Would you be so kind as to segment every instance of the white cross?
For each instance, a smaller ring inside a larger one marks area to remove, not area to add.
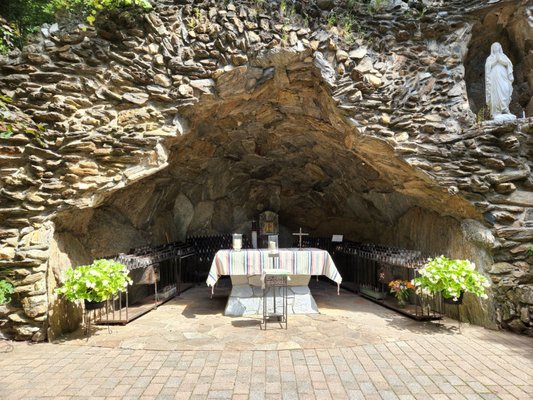
[[[310,234],[308,233],[302,233],[302,229],[300,226],[299,233],[294,233],[291,235],[299,236],[299,249],[303,248],[302,247],[302,236],[306,236]]]

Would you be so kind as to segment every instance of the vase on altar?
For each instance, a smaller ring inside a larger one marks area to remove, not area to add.
[[[234,250],[239,251],[242,249],[242,234],[234,233],[232,236],[232,246]]]
[[[269,235],[268,238],[268,250],[272,252],[276,252],[278,248],[278,235]]]

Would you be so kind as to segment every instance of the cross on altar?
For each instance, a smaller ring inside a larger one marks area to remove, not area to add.
[[[293,233],[292,235],[298,236],[299,238],[299,249],[303,248],[302,247],[302,236],[306,236],[310,234],[308,233],[302,233],[302,229],[300,226],[299,233]]]

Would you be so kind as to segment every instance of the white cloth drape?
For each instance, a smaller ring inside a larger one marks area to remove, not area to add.
[[[207,285],[213,287],[221,275],[242,275],[246,276],[255,275],[261,275],[265,269],[272,268],[273,263],[270,250],[264,249],[247,249],[242,251],[226,250],[221,250],[216,253],[206,281]],[[333,260],[328,252],[323,250],[312,248],[304,249],[278,249],[275,263],[279,269],[287,271],[293,275],[323,275],[334,281],[340,286],[342,278],[335,265]]]

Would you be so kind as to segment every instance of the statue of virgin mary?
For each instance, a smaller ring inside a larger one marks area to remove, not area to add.
[[[487,58],[485,66],[486,102],[492,117],[495,121],[508,121],[515,120],[517,117],[510,113],[509,109],[509,105],[511,101],[513,77],[513,67],[511,62],[508,57],[504,54],[500,43],[496,42],[491,45],[491,55]]]

